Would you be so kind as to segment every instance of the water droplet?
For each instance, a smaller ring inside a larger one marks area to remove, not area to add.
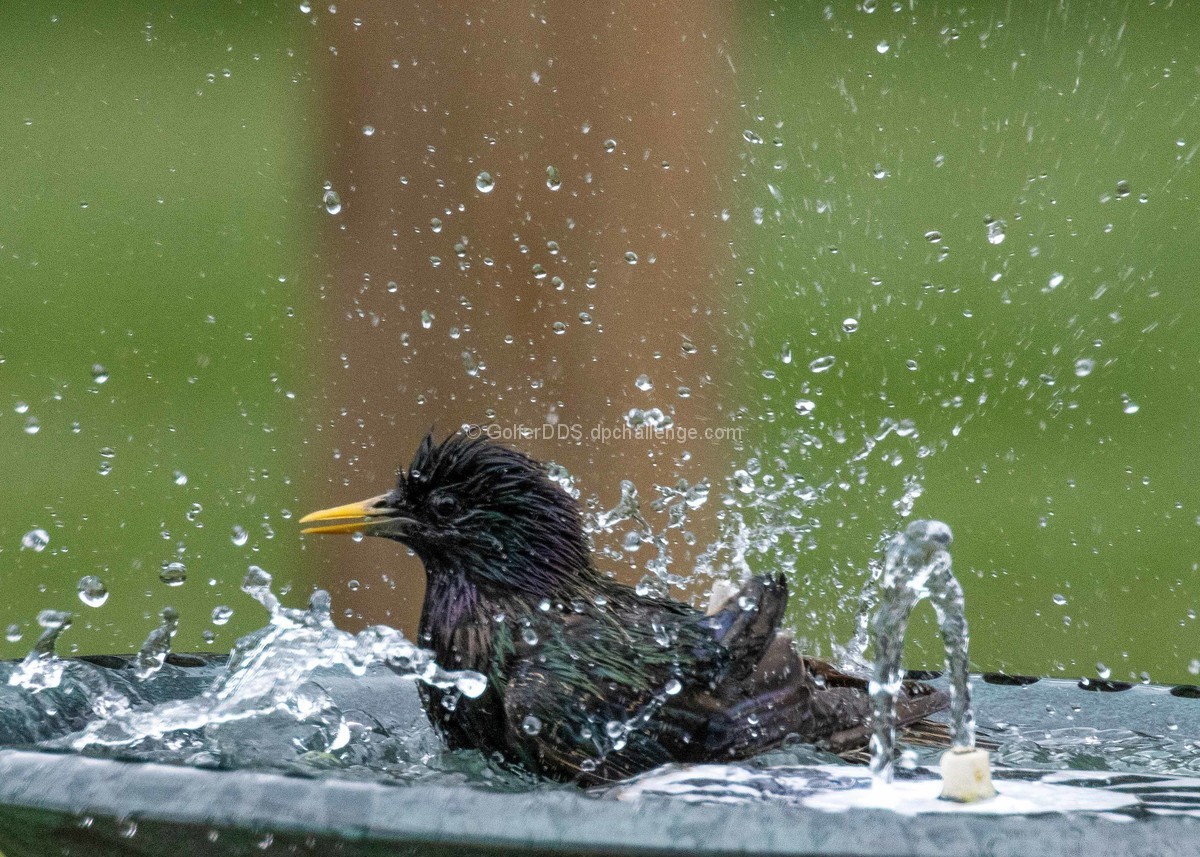
[[[635,386],[640,390],[644,392],[650,392],[653,388],[653,383],[647,374],[640,374],[635,380]]]
[[[1006,234],[1006,225],[1004,221],[986,217],[985,222],[988,242],[993,245],[999,245],[1005,240]]]
[[[529,626],[522,627],[522,639],[529,645],[537,645],[539,638],[535,630]]]
[[[362,129],[363,136],[370,137],[374,136],[376,130],[374,126],[370,125],[364,125]]]
[[[676,678],[670,678],[663,689],[665,694],[669,696],[677,695],[682,689],[682,685]]]
[[[443,224],[440,218],[435,217],[431,219],[431,230],[434,234],[442,232]]]
[[[422,328],[427,329],[431,329],[435,316],[428,310],[426,309],[421,311],[420,318]]]
[[[176,587],[185,583],[187,578],[187,570],[184,563],[177,561],[164,563],[161,568],[159,575],[160,580],[165,584],[172,587]]]
[[[1045,291],[1051,291],[1056,289],[1065,281],[1065,276],[1061,273],[1055,273],[1051,274]]]
[[[638,262],[638,256],[634,251],[630,250],[625,252],[624,257],[626,262],[631,265],[636,265]]]
[[[924,235],[927,241],[935,244],[941,242],[942,238],[940,231],[934,230],[929,230]]]
[[[14,623],[9,625],[6,631],[5,640],[11,643],[19,642],[23,635],[20,626]]]
[[[98,363],[94,363],[91,370],[93,380],[96,384],[101,385],[107,382],[109,378],[109,372],[104,366]]]
[[[214,625],[221,626],[227,624],[232,617],[234,613],[233,609],[224,605],[219,605],[213,609],[211,616],[211,620]]]
[[[1123,395],[1123,405],[1122,410],[1125,415],[1132,415],[1138,413],[1140,409],[1140,405],[1132,400],[1127,395]]]
[[[35,528],[24,534],[21,540],[21,547],[36,552],[41,552],[46,548],[49,543],[50,539],[48,532],[44,529],[40,528]]]
[[[526,716],[522,722],[522,730],[526,735],[535,736],[539,734],[542,728],[542,720],[531,714]]]
[[[40,430],[40,421],[34,416],[29,416],[26,420],[24,428],[24,432],[28,435],[36,435]]]
[[[1074,372],[1077,377],[1086,377],[1091,374],[1094,369],[1095,364],[1094,360],[1087,358],[1080,358],[1075,361],[1074,368]]]
[[[77,584],[77,591],[79,599],[87,606],[97,608],[102,606],[108,600],[109,594],[106,587],[99,577],[92,575],[81,577]]]
[[[746,142],[757,145],[763,143],[762,137],[752,130],[748,129],[743,131],[743,137]]]
[[[604,141],[603,146],[605,152],[610,154],[614,152],[617,146],[617,143],[615,139],[608,139]]]
[[[231,531],[231,540],[234,545],[240,547],[245,545],[248,540],[248,533],[241,525],[235,525]]]
[[[882,55],[887,53],[889,49],[889,44],[885,41],[880,41],[876,46],[877,52]]]
[[[486,688],[486,678],[481,674],[471,671],[464,671],[458,673],[455,682],[456,689],[465,696],[473,699],[479,697]]]
[[[842,323],[842,328],[844,332],[848,334],[856,332],[859,328],[859,321],[852,317],[845,318]]]
[[[567,331],[567,327],[566,323],[561,321],[553,322],[552,328],[553,332],[558,335],[562,335]]]
[[[323,197],[323,202],[326,212],[331,215],[338,215],[342,209],[342,202],[338,193],[331,188],[327,188],[324,192]]]
[[[1060,606],[1066,606],[1068,602],[1066,596],[1060,593],[1055,593],[1052,597],[1052,601],[1055,605]]]
[[[1116,185],[1116,193],[1119,198],[1126,198],[1130,195],[1131,191],[1130,183],[1126,180],[1119,180]]]
[[[554,165],[548,165],[546,171],[547,176],[546,183],[547,187],[552,191],[556,191],[560,189],[561,185],[561,179],[559,171]]]
[[[1111,670],[1107,665],[1102,662],[1098,662],[1096,665],[1096,669],[1098,677],[1103,680],[1108,680],[1111,676]]]
[[[827,355],[815,359],[809,363],[809,368],[814,373],[822,373],[827,371],[835,365],[836,361],[836,357],[832,355]]]
[[[813,413],[816,405],[813,401],[805,399],[798,399],[795,403],[795,409],[798,414],[802,416],[807,416]]]
[[[495,183],[492,176],[489,172],[485,171],[479,173],[475,182],[477,190],[481,193],[486,194],[491,193],[494,188]]]
[[[22,401],[18,401],[14,406],[15,413],[19,414],[23,414],[27,413],[29,408],[28,404]]]
[[[674,426],[673,417],[665,413],[659,408],[642,409],[638,408],[631,408],[624,417],[625,425],[632,429],[646,428],[664,430]]]

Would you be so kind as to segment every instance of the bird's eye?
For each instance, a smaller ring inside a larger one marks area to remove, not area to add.
[[[453,496],[446,494],[437,494],[430,498],[429,505],[432,511],[440,517],[450,517],[457,511],[458,505],[457,501]]]

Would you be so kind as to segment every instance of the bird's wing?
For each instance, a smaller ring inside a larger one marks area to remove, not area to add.
[[[537,643],[515,645],[505,691],[506,741],[528,767],[562,779],[572,779],[588,784],[622,779],[673,759],[667,748],[680,737],[663,733],[673,726],[656,715],[696,672],[695,652],[689,650],[689,640],[679,647],[679,632],[691,633],[672,613],[643,616],[644,622],[623,621],[619,612],[568,615],[565,620],[547,621],[536,628]]]

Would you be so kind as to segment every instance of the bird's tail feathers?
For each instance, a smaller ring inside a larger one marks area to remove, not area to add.
[[[915,736],[924,735],[930,738],[941,733],[927,718],[947,708],[950,699],[946,692],[920,682],[906,680],[896,701],[897,727]],[[847,676],[846,678],[862,682],[857,701],[865,713],[859,722],[834,732],[828,737],[828,746],[834,753],[843,753],[854,748],[865,746],[871,737],[874,722],[869,710],[871,704],[866,692],[866,681]],[[921,724],[926,724],[929,728],[921,728]]]

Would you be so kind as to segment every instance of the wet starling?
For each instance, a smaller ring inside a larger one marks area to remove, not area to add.
[[[790,634],[779,627],[789,594],[783,575],[756,577],[706,614],[677,601],[640,594],[597,571],[576,503],[528,456],[492,442],[456,433],[438,445],[427,435],[407,472],[401,470],[396,488],[378,497],[313,513],[302,519],[306,533],[360,533],[390,538],[408,545],[423,562],[428,578],[418,637],[444,667],[475,670],[488,677],[487,689],[475,700],[422,684],[422,699],[430,720],[452,748],[475,748],[545,777],[588,785],[625,778],[667,762],[718,762],[744,758],[778,746],[791,736],[838,752],[865,744],[870,732],[870,702],[865,681],[795,651]],[[945,706],[945,695],[911,682],[900,700],[900,723],[915,721]]]

